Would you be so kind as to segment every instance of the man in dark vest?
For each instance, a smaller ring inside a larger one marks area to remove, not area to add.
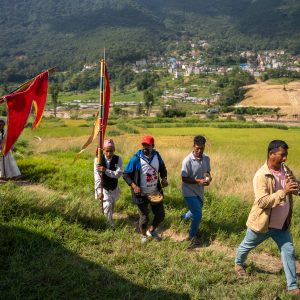
[[[120,156],[114,155],[115,150],[115,146],[113,140],[109,139],[104,142],[104,152],[102,161],[103,165],[98,167],[97,160],[97,154],[94,163],[94,168],[95,190],[95,199],[102,199],[103,205],[104,215],[106,216],[109,223],[114,229],[113,213],[115,201],[118,199],[120,192],[118,185],[118,179],[122,174],[122,160]],[[101,178],[100,173],[103,172],[103,191],[101,194]]]

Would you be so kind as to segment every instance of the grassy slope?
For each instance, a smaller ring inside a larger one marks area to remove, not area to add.
[[[167,236],[161,244],[153,242],[142,246],[139,241],[139,236],[134,229],[134,224],[137,220],[136,208],[131,204],[129,190],[121,180],[122,194],[116,208],[119,215],[115,232],[108,229],[104,218],[99,215],[99,208],[93,197],[92,151],[87,151],[76,164],[71,164],[75,153],[72,148],[66,151],[64,138],[47,139],[48,134],[53,131],[53,122],[44,122],[43,131],[34,133],[43,137],[39,147],[32,139],[33,133],[26,130],[23,136],[29,143],[28,149],[22,150],[25,157],[18,160],[21,170],[33,183],[28,186],[18,186],[12,183],[2,185],[0,192],[1,199],[0,206],[0,279],[1,299],[17,298],[120,299],[272,299],[276,296],[287,299],[285,292],[285,281],[283,273],[268,274],[252,264],[248,269],[251,277],[244,281],[238,281],[232,271],[233,261],[221,251],[213,251],[209,247],[193,252],[186,252],[187,242],[176,242]],[[240,242],[244,232],[244,225],[250,206],[249,202],[242,201],[240,197],[229,195],[223,198],[213,186],[206,195],[202,231],[208,243],[217,239],[226,245],[235,247]],[[189,148],[188,141],[194,133],[204,130],[204,128],[186,129],[184,133],[178,132],[183,142],[178,146],[178,136],[172,139],[169,129],[155,130],[159,148],[167,161],[170,176],[170,185],[166,190],[166,208],[167,216],[163,227],[174,233],[185,235],[189,225],[180,221],[179,216],[185,209],[180,190],[180,183],[176,173],[179,167],[167,159],[168,153],[172,158],[172,151],[181,151],[186,154]],[[257,129],[254,134],[248,129],[241,129],[240,133],[222,129],[205,128],[205,132],[211,140],[207,150],[211,154],[212,162],[217,166],[219,162],[218,157],[219,152],[224,154],[229,136],[231,142],[230,147],[241,154],[240,169],[243,162],[250,162],[255,155],[248,149],[248,145],[257,144],[259,156],[264,144],[272,135],[277,136],[282,132],[275,129]],[[119,151],[126,162],[138,144],[138,136],[126,135],[116,139]],[[293,230],[297,255],[299,255],[299,226],[300,220],[299,201],[296,202]],[[86,131],[73,121],[62,127],[66,133],[57,132],[63,136],[73,136],[73,132],[80,130],[86,136]],[[268,242],[258,249],[279,255],[273,243]],[[283,131],[288,141],[296,136],[297,130]],[[240,143],[242,136],[247,137],[248,143]],[[233,176],[221,166],[220,172]],[[297,150],[294,146],[290,155],[297,155]],[[294,157],[291,161],[292,166],[298,166]],[[43,143],[49,143],[48,147],[43,148]],[[126,145],[122,144],[125,136],[127,141]],[[217,169],[214,178],[218,178]],[[43,152],[36,156],[36,151]]]

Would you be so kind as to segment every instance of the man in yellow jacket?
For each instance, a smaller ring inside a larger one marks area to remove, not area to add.
[[[298,194],[298,184],[290,169],[288,177],[283,163],[287,160],[288,152],[288,146],[284,141],[278,140],[273,140],[268,147],[268,157],[265,163],[256,173],[253,180],[253,184],[255,196],[255,200],[246,223],[247,227],[246,236],[238,248],[235,260],[235,270],[238,276],[247,276],[243,265],[249,252],[265,240],[270,237],[275,241],[280,251],[288,288],[290,294],[300,298],[300,289],[298,288],[295,261],[294,247],[290,231],[289,231],[291,220],[293,204],[292,194]]]

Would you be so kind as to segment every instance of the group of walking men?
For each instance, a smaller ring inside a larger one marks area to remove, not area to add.
[[[244,239],[238,248],[235,260],[235,271],[238,277],[247,277],[244,263],[249,252],[266,239],[270,237],[275,241],[281,253],[282,261],[287,283],[287,288],[290,294],[300,298],[300,290],[297,284],[297,279],[294,247],[290,231],[293,203],[292,195],[298,193],[299,186],[291,170],[284,165],[288,155],[288,146],[284,141],[275,140],[269,143],[267,154],[267,161],[256,173],[253,180],[255,199],[247,221],[247,231]],[[110,224],[114,229],[113,211],[115,202],[119,196],[118,178],[122,177],[131,189],[132,201],[137,207],[139,215],[139,227],[141,235],[141,242],[145,243],[151,239],[162,240],[156,229],[166,216],[163,201],[163,188],[168,186],[167,171],[165,164],[160,154],[155,148],[154,138],[148,134],[141,139],[141,148],[133,156],[122,172],[122,159],[115,154],[115,145],[112,139],[105,140],[104,147],[103,163],[99,166],[96,158],[94,164],[95,186],[95,197],[102,200],[104,213]],[[188,240],[190,241],[189,249],[195,248],[201,244],[201,238],[199,232],[199,228],[202,217],[202,210],[204,198],[204,188],[212,181],[209,156],[204,153],[206,141],[204,136],[199,135],[194,137],[192,151],[184,158],[181,169],[182,191],[188,210],[181,218],[185,220],[191,219],[191,223]],[[149,211],[151,207],[154,217],[149,227]]]

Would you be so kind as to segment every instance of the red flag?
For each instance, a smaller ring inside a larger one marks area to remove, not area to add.
[[[36,92],[36,95],[33,101],[34,106],[35,110],[35,114],[36,116],[34,121],[32,125],[32,129],[38,127],[43,116],[44,110],[44,109],[46,102],[48,90],[48,78],[49,72],[47,71],[41,74],[37,77],[41,77],[41,84]]]
[[[42,73],[33,79],[29,86],[24,90],[15,92],[11,94],[7,95],[3,97],[6,101],[8,110],[7,133],[5,143],[2,148],[3,155],[6,155],[16,141],[20,135],[24,128],[30,113],[32,106],[33,101],[37,102],[36,103],[36,117],[34,123],[32,127],[36,127],[40,121],[43,113],[47,95],[48,85],[48,71]]]

